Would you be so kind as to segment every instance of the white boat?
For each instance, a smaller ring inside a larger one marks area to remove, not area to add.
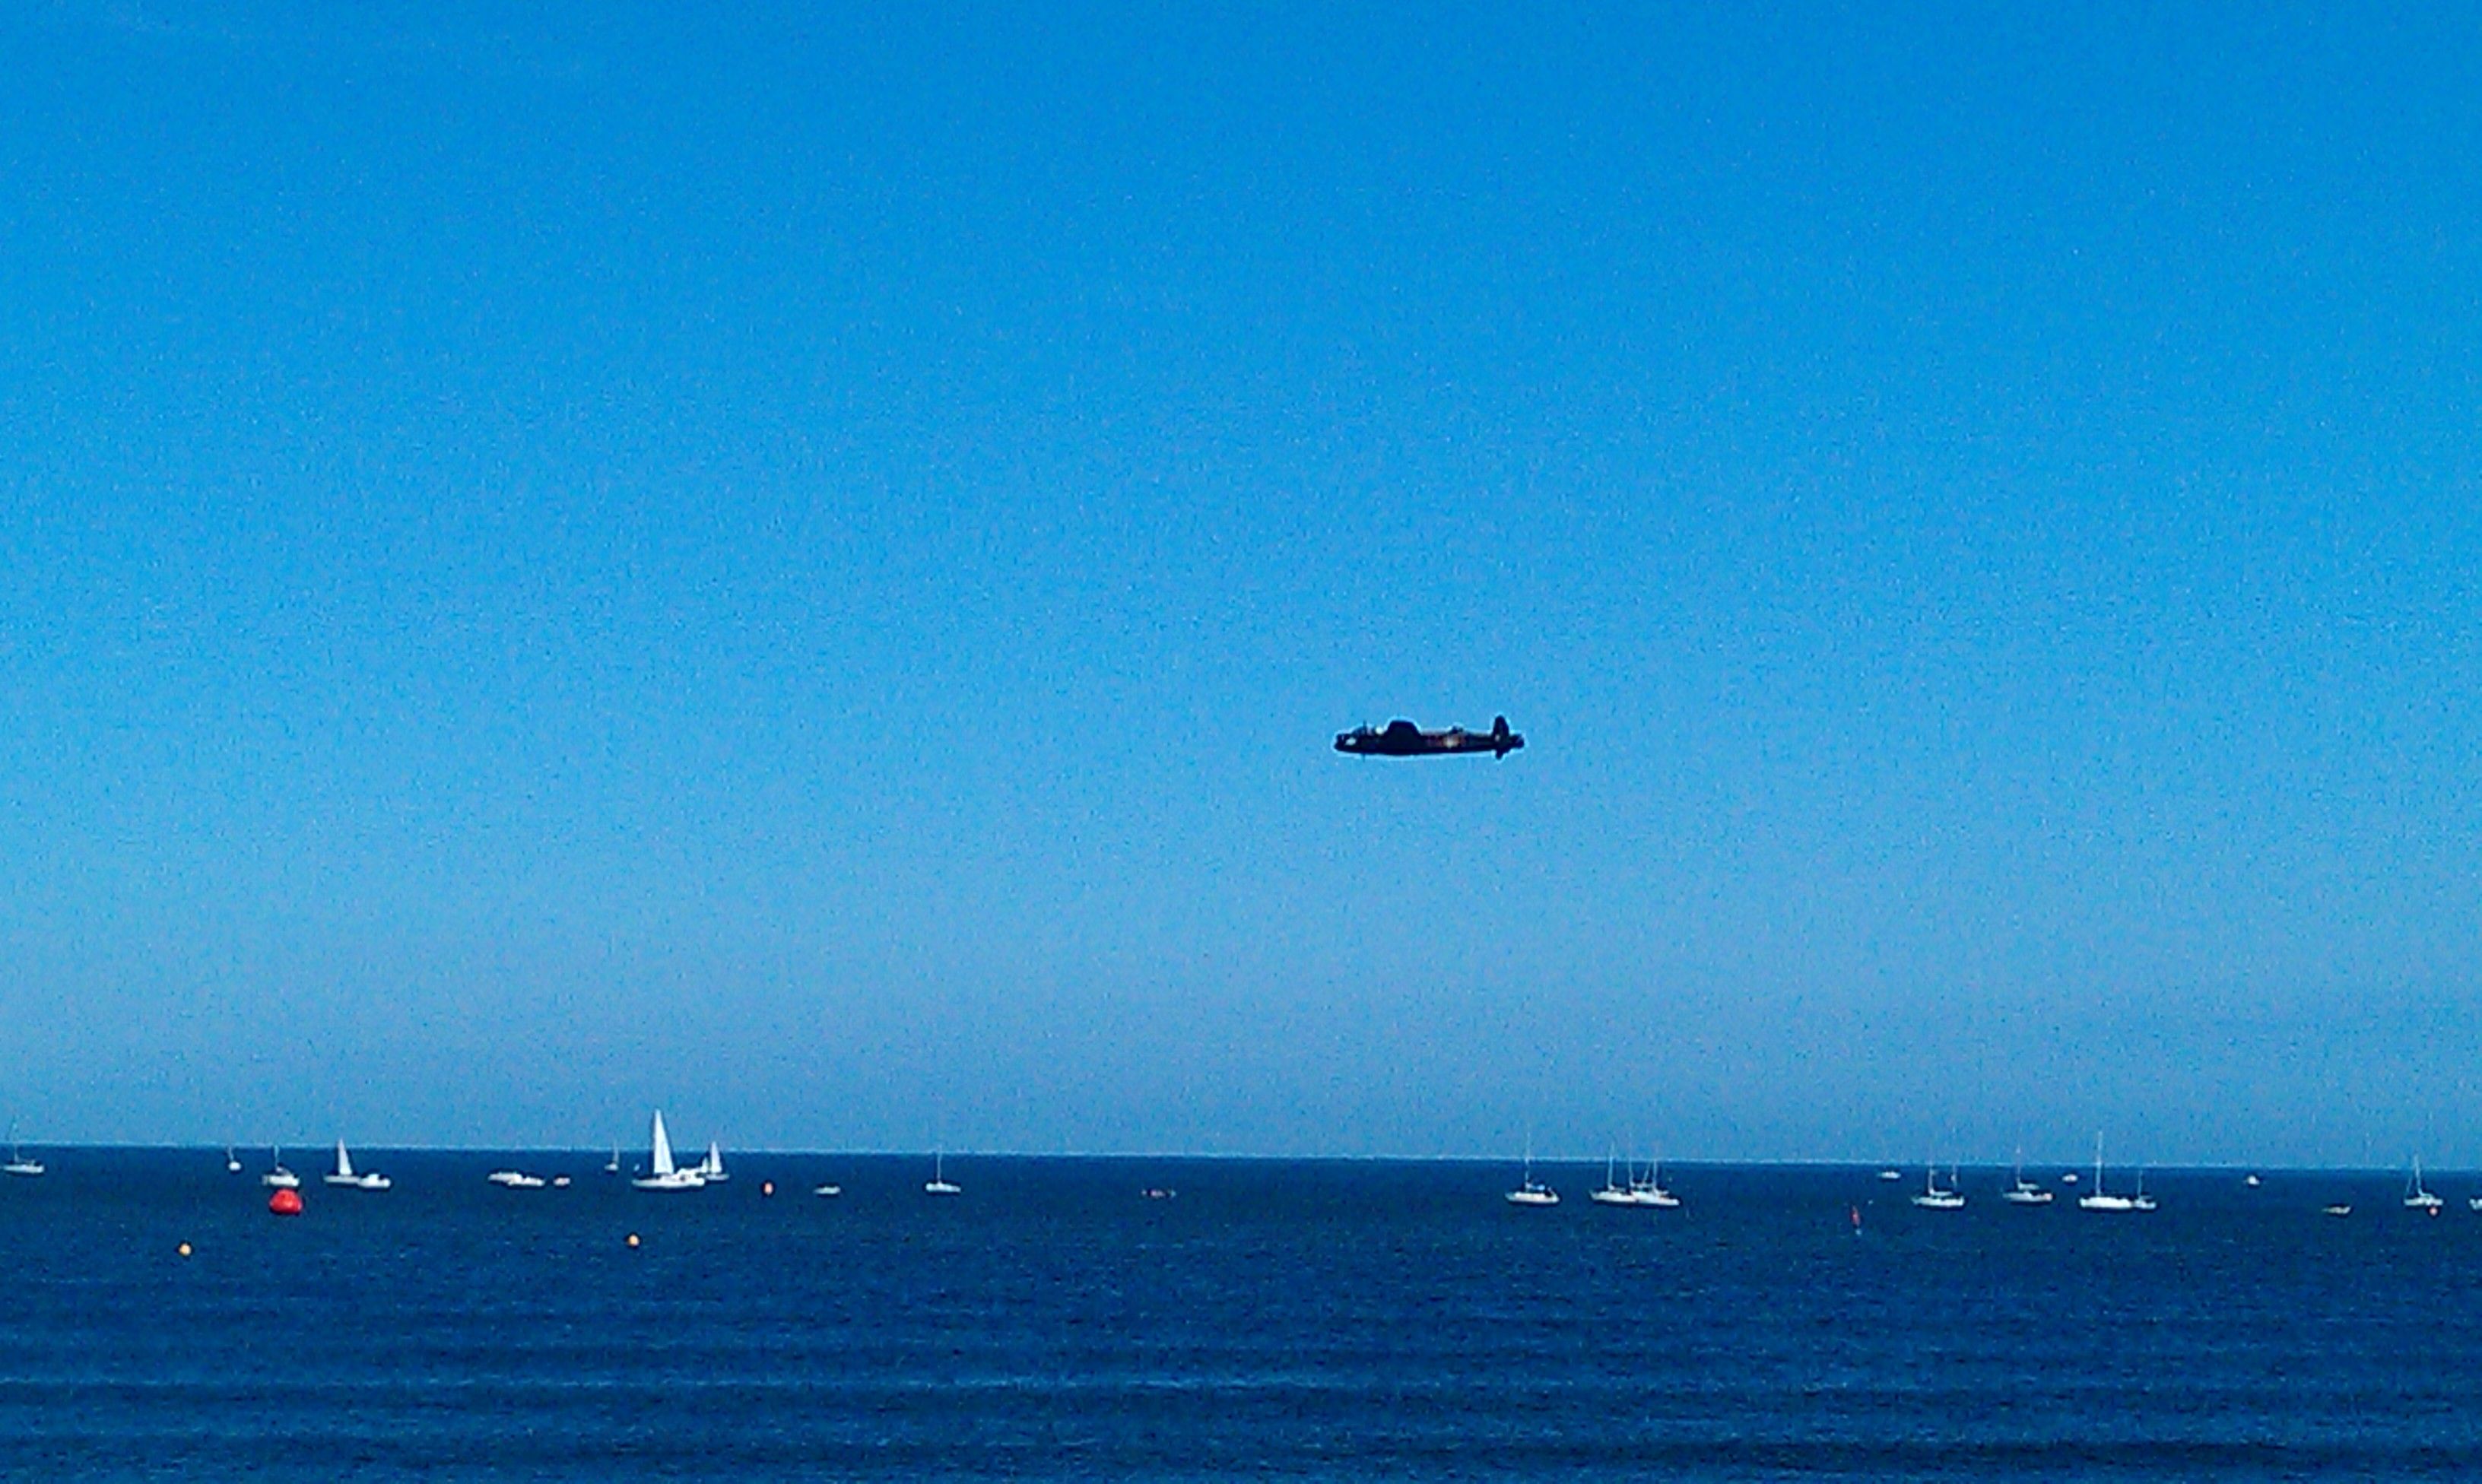
[[[2018,1206],[2040,1206],[2051,1204],[2055,1196],[2052,1191],[2026,1180],[2022,1175],[2021,1149],[2019,1156],[2012,1184],[2002,1194],[2003,1200]]]
[[[617,1174],[620,1172],[620,1159],[619,1147],[616,1145],[613,1149],[605,1169],[606,1174]]]
[[[266,1187],[279,1189],[297,1189],[301,1184],[301,1178],[282,1164],[279,1145],[271,1149],[271,1168],[261,1176],[261,1185]]]
[[[1677,1209],[1681,1204],[1679,1198],[1661,1185],[1660,1164],[1657,1160],[1650,1163],[1648,1177],[1642,1182],[1632,1178],[1630,1189],[1636,1204],[1658,1209]]]
[[[2080,1210],[2101,1212],[2127,1212],[2153,1209],[2151,1201],[2141,1207],[2138,1199],[2107,1194],[2103,1187],[2101,1135],[2098,1133],[2096,1150],[2094,1192],[2079,1198],[2077,1204]]]
[[[4,1165],[0,1165],[0,1173],[18,1177],[33,1178],[44,1175],[45,1167],[42,1161],[26,1157],[17,1143],[13,1126],[11,1133],[11,1153],[9,1161]]]
[[[1509,1204],[1523,1207],[1556,1207],[1560,1198],[1556,1192],[1533,1178],[1531,1171],[1531,1150],[1529,1138],[1524,1159],[1519,1187],[1505,1193],[1505,1199]]]
[[[944,1151],[935,1151],[935,1172],[933,1180],[923,1185],[924,1193],[934,1196],[957,1196],[962,1194],[962,1187],[944,1179]]]
[[[722,1159],[719,1145],[711,1140],[709,1149],[697,1169],[702,1180],[709,1185],[727,1181],[728,1177]]]
[[[2434,1213],[2444,1205],[2443,1199],[2424,1188],[2421,1174],[2421,1162],[2417,1155],[2413,1163],[2413,1172],[2402,1203],[2405,1208]]]
[[[2324,1214],[2333,1217],[2350,1217],[2354,1208],[2348,1203],[2334,1203],[2321,1208]]]
[[[386,1176],[372,1172],[356,1173],[353,1167],[345,1142],[340,1139],[337,1144],[335,1169],[322,1178],[325,1184],[334,1186],[383,1192],[390,1187],[392,1183]]]
[[[233,1147],[227,1145],[225,1167],[227,1173],[237,1174],[242,1172],[243,1166]]]
[[[825,1198],[838,1197],[843,1193],[840,1185],[831,1183],[821,1185],[814,1187],[813,1192],[814,1196]]]
[[[681,1169],[676,1167],[660,1109],[653,1113],[650,1140],[651,1145],[649,1174],[632,1179],[631,1184],[636,1188],[652,1191],[682,1191],[702,1188],[706,1182],[697,1169]]]
[[[2469,1197],[2468,1203],[2469,1211],[2482,1212],[2482,1196]]]
[[[1883,1183],[1900,1183],[1903,1177],[1899,1169],[1892,1167],[1888,1167],[1881,1170],[1878,1177]]]
[[[1999,1197],[2013,1206],[2050,1206],[2050,1192],[2025,1178],[2025,1165],[2018,1166],[2018,1175]]]
[[[1605,1186],[1590,1192],[1590,1199],[1596,1203],[1614,1206],[1634,1207],[1643,1204],[1638,1198],[1634,1178],[1628,1185],[1620,1185],[1615,1178],[1615,1161],[1608,1154]]]
[[[531,1175],[515,1169],[495,1170],[487,1176],[488,1182],[505,1188],[515,1189],[542,1188],[547,1183],[542,1177]]]
[[[2245,1177],[2244,1184],[2246,1187],[2254,1189],[2261,1186],[2262,1181],[2258,1174],[2252,1172]]]
[[[1911,1203],[1919,1209],[1946,1211],[1961,1210],[1967,1205],[1966,1197],[1957,1186],[1955,1172],[1952,1167],[1950,1187],[1941,1188],[1936,1182],[1936,1166],[1932,1165],[1926,1169],[1925,1190],[1911,1197]]]

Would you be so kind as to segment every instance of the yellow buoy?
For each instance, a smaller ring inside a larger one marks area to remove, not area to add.
[[[633,1250],[641,1246],[641,1239],[638,1234],[632,1233],[626,1237],[626,1245]]]
[[[176,1249],[179,1256],[186,1259],[192,1256],[193,1250],[192,1245],[186,1241],[181,1241]]]

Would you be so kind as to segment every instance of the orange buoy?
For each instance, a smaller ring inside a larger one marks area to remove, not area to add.
[[[304,1203],[298,1192],[290,1188],[278,1188],[270,1198],[268,1208],[271,1213],[282,1216],[297,1215],[304,1211]]]
[[[193,1256],[193,1249],[191,1243],[182,1240],[177,1247],[177,1255],[185,1259]]]
[[[772,1197],[775,1192],[775,1187],[772,1181],[762,1182],[761,1190],[762,1196]]]
[[[629,1233],[626,1237],[626,1245],[633,1250],[641,1246],[641,1238],[637,1233]]]

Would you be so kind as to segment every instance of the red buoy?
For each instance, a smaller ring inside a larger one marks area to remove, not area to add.
[[[304,1202],[296,1190],[288,1188],[279,1188],[270,1197],[268,1208],[271,1213],[282,1216],[298,1215],[304,1211]]]

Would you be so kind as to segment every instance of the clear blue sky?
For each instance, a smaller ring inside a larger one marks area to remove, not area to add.
[[[758,1146],[1442,1155],[1647,1149],[1704,1158],[2081,1158],[2098,1127],[2131,1159],[2482,1162],[2482,13],[2216,8],[1178,8],[173,7],[12,5],[0,42],[0,1107],[48,1140],[635,1141],[657,1102],[683,1139]],[[1532,740],[1508,761],[1364,762],[1330,751],[1334,730],[1395,716],[1484,725],[1500,711]]]

